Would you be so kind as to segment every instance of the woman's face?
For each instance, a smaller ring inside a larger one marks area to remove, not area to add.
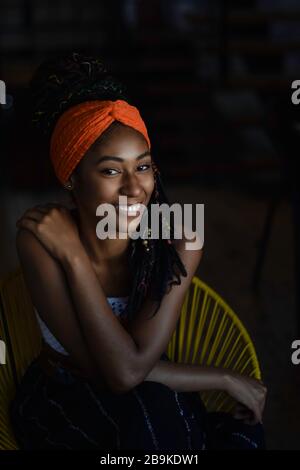
[[[151,163],[151,156],[148,145],[142,134],[130,127],[114,122],[107,130],[91,147],[82,159],[72,177],[74,184],[74,194],[77,204],[88,216],[95,217],[97,207],[104,202],[116,206],[117,223],[115,228],[120,232],[127,232],[127,225],[119,224],[118,215],[122,213],[122,219],[127,221],[131,228],[135,227],[140,221],[139,212],[131,214],[119,207],[119,196],[127,196],[127,205],[140,203],[147,206],[150,200],[154,187],[154,176]]]

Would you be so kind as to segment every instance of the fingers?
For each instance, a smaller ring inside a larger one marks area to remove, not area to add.
[[[244,421],[245,424],[249,425],[253,425],[253,426],[257,424],[258,424],[259,420],[258,422],[257,420],[253,414],[251,416],[246,418]]]
[[[263,413],[265,407],[266,397],[266,391],[263,399],[260,404],[260,411],[262,417]]]
[[[254,412],[256,417],[261,424],[262,422],[262,417],[265,405],[267,392],[267,388],[263,381],[258,379],[253,379],[259,384],[256,388],[255,407]]]
[[[20,227],[24,225],[24,221],[28,219],[29,220],[37,222],[41,221],[44,216],[47,212],[44,211],[46,210],[41,210],[34,208],[35,209],[30,209],[25,212],[21,218],[17,220],[16,225],[18,227]]]
[[[23,218],[15,224],[18,226],[16,227],[20,228],[24,228],[28,230],[29,230],[35,234],[36,230],[36,222],[34,219],[28,218]]]
[[[254,401],[253,410],[255,417],[259,423],[263,424],[262,417],[266,399],[266,393],[267,389],[266,389],[265,385],[260,385],[260,389],[257,390],[256,395]]]
[[[244,411],[236,411],[233,413],[233,417],[238,420],[243,420],[250,419],[253,415],[253,414],[250,410]]]
[[[51,209],[55,208],[66,209],[65,207],[57,203],[47,203],[43,205],[38,205],[25,211],[21,218],[17,220],[16,225],[18,227],[24,226],[24,220],[27,219],[32,220],[38,222],[42,220],[44,215],[48,213]]]
[[[16,223],[16,226],[19,228],[23,226],[25,221],[39,222],[42,218],[43,217],[42,214],[39,214],[35,212],[29,212],[25,217],[25,215],[20,218]]]
[[[233,417],[238,420],[239,420],[248,425],[254,425],[258,423],[259,422],[255,414],[251,409],[240,403],[238,403],[235,408],[234,412],[233,413]]]
[[[248,424],[257,424],[258,422],[262,423],[262,414],[259,403],[255,401],[252,402],[252,403],[247,406],[240,402],[237,404],[233,413],[234,418],[241,420]]]
[[[262,415],[259,404],[255,404],[253,411],[254,413],[254,417],[257,423],[258,422],[262,424]]]
[[[266,401],[267,392],[267,388],[263,382],[261,382],[261,399],[259,401],[260,412],[261,416],[262,416],[264,409]]]
[[[235,415],[239,415],[241,416],[246,414],[250,411],[248,407],[241,403],[237,403],[237,405],[235,407],[233,414]]]
[[[252,422],[254,417],[254,413],[248,408],[245,405],[238,403],[233,413],[233,417],[238,420],[242,420],[243,422],[248,423]]]

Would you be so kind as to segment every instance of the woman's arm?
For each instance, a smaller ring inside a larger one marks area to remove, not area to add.
[[[208,367],[195,364],[186,364],[173,362],[171,361],[159,360],[158,362],[144,380],[158,382],[164,384],[175,391],[182,392],[186,392],[210,390],[225,390],[226,386],[226,370],[221,368]]]
[[[101,285],[79,237],[77,228],[67,209],[62,207],[53,207],[50,205],[37,209],[28,210],[19,223],[20,226],[32,231],[50,254],[59,261],[63,268],[80,328],[91,356],[107,382],[115,389],[127,390],[143,380],[153,368],[167,347],[180,315],[181,308],[185,294],[189,286],[202,254],[202,250],[189,251],[185,252],[183,261],[186,266],[188,276],[180,280],[182,284],[173,286],[170,292],[165,295],[158,311],[153,318],[148,318],[157,304],[149,299],[145,300],[142,308],[126,330],[116,317],[107,301]],[[54,307],[49,314],[53,322],[56,315]],[[44,293],[45,297],[55,294],[45,288]],[[44,311],[48,307],[44,301]]]
[[[81,329],[91,354],[100,369],[106,377],[108,383],[117,384],[124,390],[131,386],[135,377],[131,376],[131,364],[135,362],[138,351],[135,343],[132,337],[126,330],[113,312],[111,307],[108,303],[105,294],[88,256],[83,247],[79,247],[76,253],[67,254],[61,259],[61,263],[66,275],[71,294],[76,310]]]
[[[125,391],[132,383],[132,378],[129,372],[137,354],[137,349],[133,339],[123,327],[108,303],[106,297],[89,258],[81,242],[76,225],[69,212],[66,208],[55,204],[50,204],[29,209],[17,223],[20,230],[17,236],[17,247],[22,266],[24,270],[33,302],[41,316],[68,352],[72,353],[80,366],[84,360],[85,369],[89,367],[87,363],[89,356],[97,374],[104,378],[106,384],[117,393]],[[79,333],[82,340],[77,347]],[[88,354],[82,351],[85,344]]]
[[[267,389],[262,382],[239,374],[228,369],[214,367],[212,366],[202,366],[195,364],[190,364],[176,363],[171,361],[159,360],[158,362],[144,380],[157,382],[161,383],[178,392],[196,392],[208,390],[218,390],[225,391],[235,399],[239,403],[246,407],[246,410],[250,410],[253,414],[250,419],[249,424],[253,424],[257,422],[262,422],[262,416],[265,404]],[[244,411],[245,417],[250,414]]]
[[[21,228],[17,231],[16,246],[24,277],[34,305],[44,322],[66,350],[74,362],[82,371],[86,375],[103,386],[107,386],[116,393],[124,392],[124,384],[123,375],[120,370],[123,365],[124,343],[128,344],[133,342],[132,338],[121,325],[109,306],[93,270],[85,254],[77,252],[76,260],[70,262],[71,268],[64,270],[62,265],[51,255],[34,235],[28,230]],[[93,331],[93,328],[99,328],[99,321],[93,321],[93,315],[106,315],[107,321],[100,322],[103,327],[101,332],[107,341],[101,341],[98,332]],[[116,340],[115,330],[120,331],[125,338],[124,342]],[[81,322],[77,314],[83,310]],[[81,309],[75,305],[78,300]],[[88,336],[90,330],[94,333]]]
[[[95,379],[101,379],[98,369],[90,354],[84,338],[82,334],[71,298],[70,293],[64,272],[59,262],[53,258],[35,236],[28,230],[21,228],[17,231],[16,242],[16,246],[26,285],[30,294],[32,302],[41,317],[51,331],[70,355],[71,360],[80,368],[85,375]]]

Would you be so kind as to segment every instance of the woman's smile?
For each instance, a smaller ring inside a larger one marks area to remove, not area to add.
[[[121,205],[117,204],[115,205],[117,212],[122,213],[124,213],[131,217],[138,215],[136,214],[138,211],[139,213],[142,208],[143,207],[141,203],[136,203],[138,204],[125,205]]]

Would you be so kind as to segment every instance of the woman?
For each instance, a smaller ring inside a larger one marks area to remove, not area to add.
[[[31,83],[34,108],[34,122],[48,133],[51,160],[58,180],[72,194],[74,209],[70,210],[57,204],[48,204],[28,209],[18,222],[17,247],[20,260],[45,341],[42,352],[29,366],[11,406],[11,418],[18,444],[25,449],[135,449],[159,451],[198,450],[208,448],[264,448],[264,441],[261,420],[267,390],[261,382],[220,369],[172,363],[164,353],[177,323],[183,300],[202,255],[202,249],[190,251],[185,249],[185,239],[174,239],[174,226],[170,226],[170,239],[131,239],[129,230],[138,229],[141,218],[132,210],[168,202],[164,193],[158,169],[152,159],[150,139],[138,109],[131,104],[122,84],[109,75],[99,60],[74,53],[59,60],[42,64]],[[207,413],[198,392],[207,389],[224,389],[241,403],[234,414]],[[118,238],[100,238],[96,228],[99,221],[97,206],[109,203],[124,217],[117,221]],[[120,196],[127,197],[128,207],[119,203]],[[160,220],[162,230],[166,229],[164,220]]]

